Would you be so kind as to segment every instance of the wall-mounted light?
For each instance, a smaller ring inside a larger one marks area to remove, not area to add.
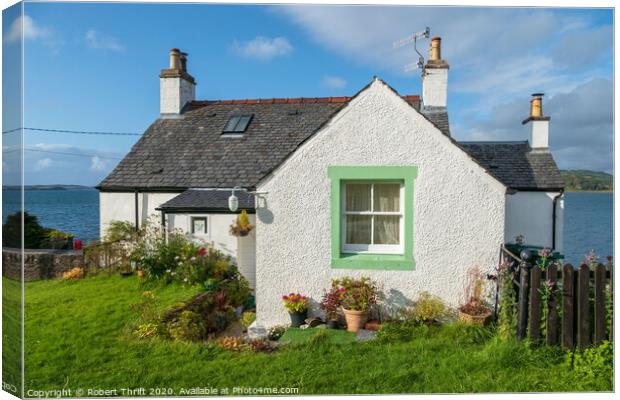
[[[235,190],[240,190],[241,188],[237,186],[236,186],[232,189],[232,193],[228,200],[229,211],[233,212],[237,211],[238,207],[238,199],[235,195]]]

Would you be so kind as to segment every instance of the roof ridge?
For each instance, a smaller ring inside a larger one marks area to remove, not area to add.
[[[191,104],[195,106],[219,104],[277,104],[312,103],[345,103],[350,101],[355,96],[337,96],[335,97],[309,97],[287,98],[266,98],[244,99],[212,100],[192,100]],[[413,102],[421,100],[419,95],[405,95],[401,97],[408,102]]]

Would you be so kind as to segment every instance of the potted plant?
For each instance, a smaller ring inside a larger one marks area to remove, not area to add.
[[[299,327],[304,324],[307,317],[308,299],[304,296],[298,293],[292,292],[282,297],[285,307],[289,313],[291,318],[291,327]]]
[[[247,236],[254,227],[249,221],[248,215],[246,210],[244,209],[236,219],[230,227],[230,233],[234,236],[243,237]]]
[[[465,286],[465,303],[459,307],[459,319],[466,324],[483,326],[492,314],[491,310],[487,307],[483,300],[484,286],[483,278],[478,267],[473,267],[468,270]]]
[[[345,278],[333,280],[332,287],[337,290],[340,296],[340,301],[345,317],[347,325],[347,331],[356,332],[363,328],[368,319],[369,311],[372,305],[377,303],[377,289],[375,284],[367,277],[356,279],[348,277],[343,277]]]
[[[320,305],[320,309],[325,312],[327,323],[327,327],[331,329],[338,329],[338,311],[341,305],[340,298],[340,294],[337,287],[332,287],[329,291],[324,293]]]

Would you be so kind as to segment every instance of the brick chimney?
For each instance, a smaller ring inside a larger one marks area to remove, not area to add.
[[[427,62],[423,69],[422,76],[422,98],[423,106],[425,111],[431,111],[435,110],[444,111],[447,106],[447,94],[448,74],[449,66],[446,60],[441,59],[441,37],[433,37],[430,44],[429,57]]]
[[[531,131],[529,143],[532,149],[545,151],[549,151],[549,125],[550,117],[543,116],[542,101],[543,93],[534,93],[530,102],[530,114],[528,118],[522,121],[523,126],[524,125],[531,122]]]
[[[170,65],[168,69],[162,69],[160,75],[160,112],[162,116],[168,116],[179,115],[186,103],[195,99],[195,81],[193,77],[187,73],[187,53],[182,52],[176,48],[170,49]]]

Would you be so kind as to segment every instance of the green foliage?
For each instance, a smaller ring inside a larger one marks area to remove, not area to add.
[[[130,222],[126,221],[113,221],[109,224],[103,239],[107,242],[115,242],[124,241],[135,240],[139,232],[136,232],[135,225]]]
[[[224,289],[226,290],[228,302],[231,306],[235,307],[244,306],[247,302],[250,295],[250,290],[248,281],[236,271],[236,267],[233,273],[236,279],[229,279],[224,285]]]
[[[268,331],[267,336],[269,340],[276,341],[280,339],[284,334],[287,330],[287,326],[273,326],[275,327],[271,327]]]
[[[609,341],[604,341],[597,346],[593,346],[581,351],[575,351],[574,354],[567,354],[565,363],[571,365],[577,376],[595,381],[600,380],[601,387],[611,387],[613,376],[613,343]]]
[[[59,244],[55,241],[62,240],[67,241],[73,238],[73,235],[56,229],[46,228],[40,225],[36,216],[23,212],[24,242],[24,248],[29,249],[56,248]],[[18,212],[8,216],[2,227],[3,231],[2,244],[7,247],[20,248],[22,243],[21,234],[22,236],[22,213]],[[67,243],[61,243],[60,247],[67,247]]]
[[[446,305],[438,297],[434,296],[427,292],[421,292],[414,306],[412,315],[411,316],[414,322],[418,323],[431,324],[441,321],[446,315]]]
[[[256,313],[247,311],[242,314],[241,319],[241,324],[247,329],[256,319]]]
[[[207,331],[205,321],[201,315],[192,311],[184,310],[177,319],[169,324],[168,329],[170,336],[174,339],[180,341],[199,341],[205,339]]]
[[[567,191],[609,191],[613,190],[613,175],[602,172],[583,170],[563,170],[561,173],[565,183]]]
[[[514,272],[512,262],[504,258],[498,271],[499,287],[498,334],[502,340],[507,340],[515,335],[516,330],[517,300],[513,282]]]
[[[349,277],[342,277],[342,278],[332,280],[332,288],[336,288],[340,294],[340,303],[342,307],[349,310],[364,311],[369,310],[372,305],[376,304],[379,293],[375,283],[368,277],[355,278]]]
[[[157,322],[146,322],[148,323],[141,324],[134,330],[133,334],[137,337],[141,339],[145,339],[155,337],[161,334],[161,324]]]
[[[170,387],[178,393],[180,388],[202,387],[207,380],[214,387],[235,387],[241,382],[248,387],[299,387],[301,394],[377,394],[525,392],[560,392],[613,390],[610,374],[584,379],[571,365],[564,365],[564,351],[544,346],[530,347],[526,342],[490,340],[474,344],[470,339],[459,341],[463,333],[448,325],[413,327],[411,340],[383,343],[376,341],[357,343],[354,335],[341,330],[330,330],[330,344],[318,351],[313,351],[301,342],[299,346],[286,346],[274,353],[226,352],[204,342],[178,342],[166,340],[136,340],[135,335],[122,335],[122,330],[135,317],[127,308],[137,300],[145,289],[143,280],[101,274],[72,285],[60,280],[25,282],[25,374],[27,378],[24,390],[82,387]],[[146,283],[156,296],[158,309],[163,310],[200,292],[201,288],[175,284],[157,285]],[[14,333],[19,337],[20,283],[4,278],[3,283],[10,283],[3,292],[3,305],[8,304],[3,321],[16,320]],[[18,346],[14,353],[16,361],[20,358]],[[301,335],[316,329],[297,330]]]
[[[391,322],[386,322],[382,324],[380,329],[377,331],[376,338],[379,343],[389,343],[406,342],[414,339],[415,337],[416,328],[410,321],[395,321]]]

